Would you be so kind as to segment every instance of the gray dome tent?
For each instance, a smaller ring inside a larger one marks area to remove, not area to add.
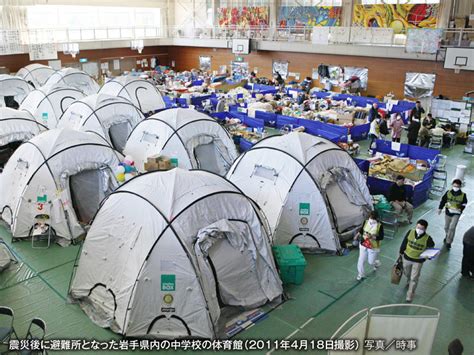
[[[69,293],[71,299],[77,301],[95,323],[129,337],[179,338],[184,337],[221,338],[226,314],[256,307],[280,298],[282,287],[272,256],[268,234],[263,217],[255,204],[223,177],[204,171],[188,171],[177,168],[169,171],[146,173],[128,181],[110,195],[102,204],[87,235]]]

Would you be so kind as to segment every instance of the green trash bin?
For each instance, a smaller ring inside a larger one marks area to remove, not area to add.
[[[273,246],[273,252],[280,274],[283,283],[288,284],[292,283],[297,285],[302,284],[304,277],[304,270],[307,264],[305,259],[300,249],[297,245],[279,245],[277,246]]]

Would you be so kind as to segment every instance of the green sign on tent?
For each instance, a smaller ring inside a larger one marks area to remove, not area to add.
[[[310,215],[310,203],[300,203],[299,206],[299,215]]]
[[[176,276],[174,275],[161,274],[161,291],[175,291],[176,287]]]

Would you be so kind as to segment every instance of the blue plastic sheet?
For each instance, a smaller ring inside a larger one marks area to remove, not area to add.
[[[259,118],[254,118],[247,116],[246,115],[243,119],[243,123],[248,126],[254,128],[264,128],[264,120]]]
[[[370,125],[369,123],[361,125],[350,127],[350,133],[352,141],[360,141],[365,139],[369,136],[368,135],[370,129]]]
[[[243,138],[241,138],[239,142],[239,146],[240,152],[244,152],[250,149],[253,145],[254,144],[250,142]]]
[[[265,126],[274,127],[276,126],[277,116],[275,113],[271,112],[259,111],[261,110],[256,110],[255,113],[255,117],[261,119],[265,120],[264,121]]]

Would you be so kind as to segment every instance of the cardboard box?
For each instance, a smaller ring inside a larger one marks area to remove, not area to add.
[[[145,171],[149,172],[151,171],[155,171],[159,170],[159,168],[158,164],[151,162],[152,163],[146,162],[145,161],[144,166]]]

